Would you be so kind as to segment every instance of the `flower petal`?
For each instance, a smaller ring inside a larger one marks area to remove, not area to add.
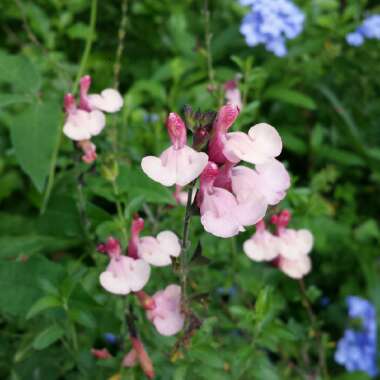
[[[184,186],[188,184],[198,177],[206,166],[208,162],[208,155],[202,152],[198,152],[186,145],[184,147],[176,151],[176,185]]]
[[[91,107],[99,110],[111,113],[117,112],[122,108],[123,104],[123,98],[117,90],[111,89],[105,89],[99,94],[92,94],[88,96],[88,101]]]
[[[94,135],[100,134],[105,125],[105,121],[104,114],[99,111],[95,111],[89,112],[81,110],[76,110],[75,112],[69,115],[63,129],[63,132],[66,136],[75,141],[88,140]]]
[[[169,255],[173,257],[177,257],[179,256],[181,252],[181,248],[178,237],[171,231],[161,231],[157,236],[157,240],[160,246],[161,250],[165,252]]]
[[[256,170],[257,174],[254,181],[255,187],[266,199],[269,205],[275,205],[279,203],[286,195],[286,191],[290,186],[290,177],[284,165],[276,159],[273,159],[263,164],[256,165]]]
[[[162,153],[160,157],[150,156],[144,157],[141,163],[141,167],[145,174],[153,180],[160,183],[165,186],[173,186],[176,182],[176,154],[174,148],[170,147]]]
[[[280,256],[280,258],[278,261],[278,266],[281,270],[283,272],[290,277],[294,279],[299,279],[309,273],[311,269],[311,261],[309,256],[305,255],[299,257],[299,258],[295,260],[290,260],[284,257]]]
[[[270,261],[278,256],[277,238],[268,231],[264,230],[265,231],[257,231],[251,238],[244,242],[243,247],[244,251],[248,257],[255,261]]]
[[[280,136],[276,129],[272,126],[266,123],[260,123],[250,128],[248,134],[252,141],[254,150],[261,153],[264,157],[270,158],[277,157],[281,153],[282,149],[282,141]],[[255,162],[259,164],[261,162]]]

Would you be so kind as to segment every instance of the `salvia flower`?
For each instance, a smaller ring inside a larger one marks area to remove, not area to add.
[[[168,230],[160,232],[156,237],[149,236],[141,237],[139,235],[144,226],[144,222],[142,218],[135,218],[132,223],[131,232],[131,240],[128,249],[129,256],[141,259],[150,264],[158,267],[171,265],[173,257],[178,257],[181,252],[181,248],[178,237],[172,232]]]
[[[98,245],[98,251],[109,254],[110,262],[105,271],[100,274],[100,283],[104,289],[114,294],[125,295],[142,289],[148,281],[150,276],[150,266],[143,259],[122,255],[120,245],[117,239],[110,237],[105,244]]]
[[[346,36],[347,43],[352,46],[359,46],[363,44],[366,39],[373,39],[380,40],[380,15],[372,15],[367,17],[363,22],[354,32],[350,33]]]
[[[185,124],[179,116],[174,113],[170,113],[167,120],[167,127],[172,145],[163,152],[160,157],[150,156],[144,157],[141,163],[142,169],[146,175],[155,181],[160,183],[165,186],[179,185],[184,186],[188,184],[198,177],[208,163],[208,157],[206,153],[196,151],[187,145],[187,133]]]
[[[103,112],[107,112],[111,113],[119,111],[123,104],[123,100],[119,92],[113,89],[102,90],[101,94],[87,94],[91,83],[91,77],[87,75],[80,80],[80,98],[79,107],[76,106],[74,98],[72,94],[66,94],[65,99],[65,108],[67,116],[63,131],[66,136],[75,141],[88,140],[97,135],[102,131],[105,126],[105,117]]]
[[[88,94],[89,88],[91,84],[91,77],[87,75],[80,79],[80,99],[78,107],[73,95],[69,93],[65,95],[64,104],[66,115],[66,120],[63,129],[63,133],[72,140],[77,142],[78,146],[83,150],[82,160],[89,164],[96,160],[96,146],[90,141],[92,137],[101,133],[105,126],[105,116],[103,112],[107,112],[111,113],[119,111],[123,104],[123,100],[119,92],[113,89],[102,90],[101,94]]]
[[[301,10],[289,0],[240,0],[240,4],[250,6],[251,10],[244,18],[240,27],[240,31],[244,36],[248,46],[255,46],[261,44],[265,45],[266,49],[279,57],[284,57],[287,53],[286,40],[295,38],[302,32],[305,16]]]
[[[181,331],[184,325],[185,316],[181,308],[181,289],[179,285],[171,284],[164,289],[159,291],[154,294],[148,307],[146,307],[147,311],[147,316],[161,335],[168,336],[174,335]]]
[[[347,328],[344,333],[343,337],[339,340],[335,354],[335,361],[345,367],[348,372],[361,371],[366,372],[369,376],[373,377],[377,375],[378,371],[376,363],[377,343],[376,313],[374,305],[362,298],[355,296],[349,296],[346,300],[349,317],[352,323],[359,319],[360,324],[359,328]]]
[[[272,160],[280,154],[282,150],[282,140],[275,128],[265,123],[258,124],[251,127],[247,134],[243,132],[227,132],[239,115],[239,108],[229,103],[220,109],[214,123],[213,130],[213,136],[211,139],[209,147],[209,154],[210,160],[218,164],[222,164],[228,161],[233,163],[237,163],[241,160],[253,164],[263,164]]]
[[[272,234],[266,227],[264,222],[260,221],[257,225],[256,231],[251,238],[244,243],[243,249],[247,256],[255,261],[270,261],[283,272],[290,277],[294,279],[300,279],[311,271],[311,262],[309,254],[313,246],[313,236],[309,230],[303,229],[300,230],[288,229],[287,226],[290,220],[290,213],[286,210],[281,213],[272,217],[272,223],[276,225],[276,234]]]

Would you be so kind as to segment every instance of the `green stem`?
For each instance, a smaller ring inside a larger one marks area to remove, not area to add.
[[[212,36],[210,32],[210,14],[208,4],[208,0],[205,0],[204,4],[205,28],[205,40],[207,59],[208,73],[208,77],[211,84],[214,85],[215,81],[214,76],[213,63],[211,49],[211,42]]]
[[[96,22],[97,12],[97,0],[92,0],[91,5],[91,10],[89,26],[89,33],[86,40],[85,50],[82,56],[79,69],[73,86],[72,92],[75,93],[77,89],[80,79],[83,75],[87,62],[89,56],[91,51],[92,43],[94,39],[94,35]]]
[[[187,310],[187,274],[188,270],[187,265],[187,260],[186,253],[189,246],[188,242],[189,234],[190,224],[192,213],[192,201],[193,191],[196,181],[195,179],[190,185],[188,192],[188,195],[184,220],[184,224],[181,245],[181,253],[179,262],[180,266],[179,271],[181,288],[182,292],[182,301],[185,311]]]
[[[126,245],[128,241],[128,233],[126,227],[127,222],[124,214],[122,205],[119,199],[120,192],[118,186],[116,182],[116,180],[112,181],[113,192],[114,192],[117,211],[118,216],[121,230],[123,238],[123,246],[127,246]]]
[[[306,292],[305,285],[303,279],[299,279],[299,287],[302,301],[302,305],[303,305],[307,313],[312,327],[314,331],[315,338],[318,350],[318,356],[319,366],[322,372],[324,380],[329,380],[329,375],[326,363],[325,351],[324,350],[321,333],[318,328],[318,321],[316,315],[315,315],[308,297]]]

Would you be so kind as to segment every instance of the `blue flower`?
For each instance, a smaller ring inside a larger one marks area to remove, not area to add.
[[[366,18],[360,26],[353,32],[348,34],[346,38],[347,43],[353,46],[359,46],[363,44],[366,39],[375,39],[380,40],[380,15],[373,15]]]
[[[103,335],[103,339],[108,343],[112,345],[116,344],[118,342],[119,338],[115,335],[111,333],[104,333]]]
[[[347,328],[344,333],[343,337],[339,340],[335,354],[335,361],[345,367],[347,371],[351,372],[356,371],[363,371],[372,376],[376,376],[377,372],[376,359],[377,344],[376,339],[376,312],[374,306],[366,300],[355,296],[351,296],[346,299],[348,307],[348,313],[352,322],[359,320],[361,325],[359,329]]]
[[[299,35],[302,31],[305,17],[301,10],[297,7],[289,0],[239,0],[241,5],[247,5],[251,6],[251,12],[246,15],[243,20],[239,31],[244,35],[246,42],[248,46],[255,46],[260,44],[264,44],[267,50],[280,57],[287,55],[286,39],[292,39]]]

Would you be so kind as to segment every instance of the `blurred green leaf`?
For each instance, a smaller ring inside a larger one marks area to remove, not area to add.
[[[57,325],[54,325],[49,327],[43,331],[34,339],[33,343],[33,347],[37,350],[41,350],[47,348],[61,338],[65,333],[65,332],[61,327]]]
[[[15,116],[11,128],[11,136],[13,145],[15,149],[17,158],[22,168],[31,178],[38,191],[42,192],[50,167],[53,156],[53,151],[61,128],[60,121],[61,112],[59,103],[50,101],[45,103],[38,103],[25,109]]]
[[[61,302],[57,297],[50,295],[39,299],[30,309],[27,314],[26,319],[28,319],[32,318],[45,310],[61,306]]]
[[[264,97],[268,99],[272,99],[281,101],[297,106],[312,110],[316,109],[316,104],[312,98],[300,92],[295,90],[277,86],[273,86],[268,88],[265,92]]]

